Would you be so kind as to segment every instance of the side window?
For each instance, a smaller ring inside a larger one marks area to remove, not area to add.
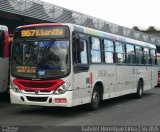
[[[4,55],[4,35],[3,31],[0,31],[0,57],[3,57]]]
[[[115,42],[115,50],[116,48],[115,53],[116,51],[115,56],[115,60],[117,63],[121,63],[119,64],[125,63],[125,48],[123,43],[119,42]]]
[[[113,41],[108,40],[104,40],[104,47],[105,59],[105,63],[113,63],[114,62],[113,59],[114,49],[114,45]]]
[[[77,40],[79,41],[74,43],[73,51],[73,55],[74,63],[83,64],[88,64],[87,48],[87,44],[86,40],[80,39],[81,40]]]
[[[129,64],[135,64],[135,53],[134,46],[129,44],[126,44],[126,48],[127,62]]]
[[[87,50],[87,44],[86,40],[80,40],[81,42],[82,45],[83,43],[83,50],[81,50],[80,55],[81,63],[84,64],[88,64]]]
[[[150,64],[150,58],[151,60],[150,56],[150,53],[148,48],[144,48],[144,64]]]
[[[91,39],[91,59],[92,63],[101,63],[101,50],[100,43],[100,39],[93,37]]]
[[[156,51],[152,49],[150,51],[151,55],[151,59],[152,65],[156,65],[156,59],[157,61],[156,56]]]
[[[139,46],[136,46],[136,63],[139,64],[143,64],[143,48]]]

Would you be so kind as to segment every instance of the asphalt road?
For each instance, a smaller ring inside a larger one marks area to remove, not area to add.
[[[157,87],[151,90],[145,91],[143,98],[139,99],[136,99],[129,95],[103,101],[100,108],[96,111],[90,111],[86,109],[86,105],[70,108],[60,108],[40,107],[34,106],[16,105],[10,104],[9,100],[9,96],[4,95],[0,95],[0,126],[30,126],[33,130],[37,130],[39,128],[33,128],[36,126],[41,126],[38,131],[47,131],[52,130],[52,126],[85,126],[89,125],[112,126],[126,126],[147,125],[156,126],[160,125],[160,87]],[[26,127],[23,129],[27,131]]]

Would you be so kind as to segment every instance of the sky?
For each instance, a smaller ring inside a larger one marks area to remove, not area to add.
[[[72,10],[89,15],[95,17],[105,20],[109,22],[113,23],[126,27],[132,28],[133,26],[137,26],[143,28],[141,29],[145,29],[149,27],[150,26],[154,26],[160,28],[160,0],[41,0],[43,1],[57,5],[68,9]]]

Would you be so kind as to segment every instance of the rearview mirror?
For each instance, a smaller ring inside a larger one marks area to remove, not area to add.
[[[84,44],[83,40],[75,38],[73,42],[74,42],[74,48],[73,46],[74,50],[76,50],[78,52],[80,52],[84,50]]]

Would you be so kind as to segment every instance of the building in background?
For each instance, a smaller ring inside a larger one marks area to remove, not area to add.
[[[160,37],[160,27],[151,26],[145,29],[137,26],[134,26],[133,29],[141,32],[149,34],[155,36]],[[159,54],[160,52],[160,46],[158,45],[157,44],[157,50]]]
[[[120,26],[109,22],[98,18],[70,10],[56,5],[44,2],[40,0],[0,0],[0,24],[8,26],[9,30],[9,34],[13,34],[14,30],[17,26],[36,23],[56,22],[63,23],[70,23],[79,25],[99,30],[126,37],[138,40],[143,41],[157,45],[160,45],[160,37],[155,37],[144,33],[144,34],[138,31]]]

